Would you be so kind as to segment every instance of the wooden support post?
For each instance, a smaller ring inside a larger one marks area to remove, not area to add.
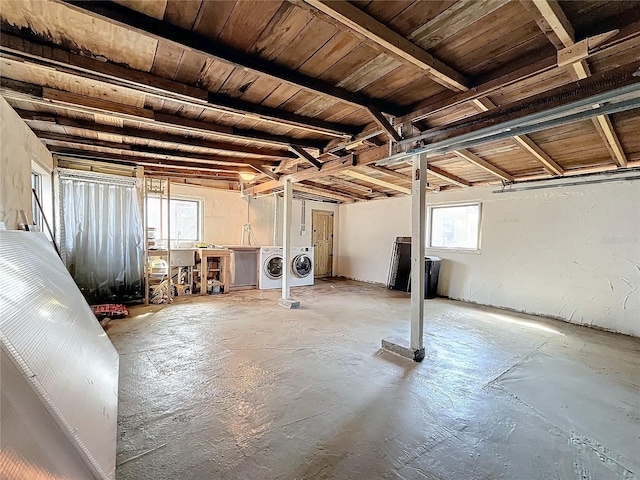
[[[284,203],[282,227],[283,242],[282,269],[283,273],[282,278],[282,296],[279,302],[280,305],[290,309],[293,308],[299,308],[300,303],[290,298],[290,286],[291,272],[289,267],[291,260],[291,233],[292,211],[292,182],[290,176],[284,180]]]
[[[413,157],[412,178],[412,189],[411,196],[412,200],[411,227],[412,231],[411,252],[411,347],[415,361],[421,361],[424,357],[423,331],[424,323],[425,239],[425,227],[426,187],[427,167],[426,152]]]

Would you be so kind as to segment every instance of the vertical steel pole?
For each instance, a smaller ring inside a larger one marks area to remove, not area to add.
[[[411,247],[411,347],[417,360],[424,358],[423,328],[424,324],[424,298],[425,276],[425,235],[426,173],[427,168],[426,152],[413,156],[412,176],[411,217],[412,242]]]

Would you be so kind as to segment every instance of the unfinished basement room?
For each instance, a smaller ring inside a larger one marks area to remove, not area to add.
[[[0,0],[0,480],[640,480],[640,1],[564,0]]]

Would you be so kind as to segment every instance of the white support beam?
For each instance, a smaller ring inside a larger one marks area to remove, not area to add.
[[[411,303],[410,311],[411,323],[411,348],[414,353],[414,360],[419,361],[424,358],[424,346],[423,339],[424,323],[425,257],[426,234],[425,230],[426,218],[426,189],[427,167],[427,153],[413,156],[411,199],[412,199],[411,214]]]
[[[424,307],[425,275],[426,205],[427,153],[422,153],[412,156],[411,215],[411,273],[410,340],[409,347],[404,340],[398,342],[382,339],[382,349],[419,362],[424,359],[425,353],[423,337],[424,331]]]
[[[284,202],[282,226],[283,243],[282,270],[282,295],[279,304],[287,308],[299,308],[300,303],[290,298],[290,285],[292,273],[290,269],[291,255],[291,234],[292,212],[292,185],[291,178],[285,178],[284,183]]]

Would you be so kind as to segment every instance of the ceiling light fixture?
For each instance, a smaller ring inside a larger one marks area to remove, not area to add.
[[[241,179],[245,181],[250,181],[254,179],[256,175],[255,173],[251,172],[240,172],[239,174]]]

